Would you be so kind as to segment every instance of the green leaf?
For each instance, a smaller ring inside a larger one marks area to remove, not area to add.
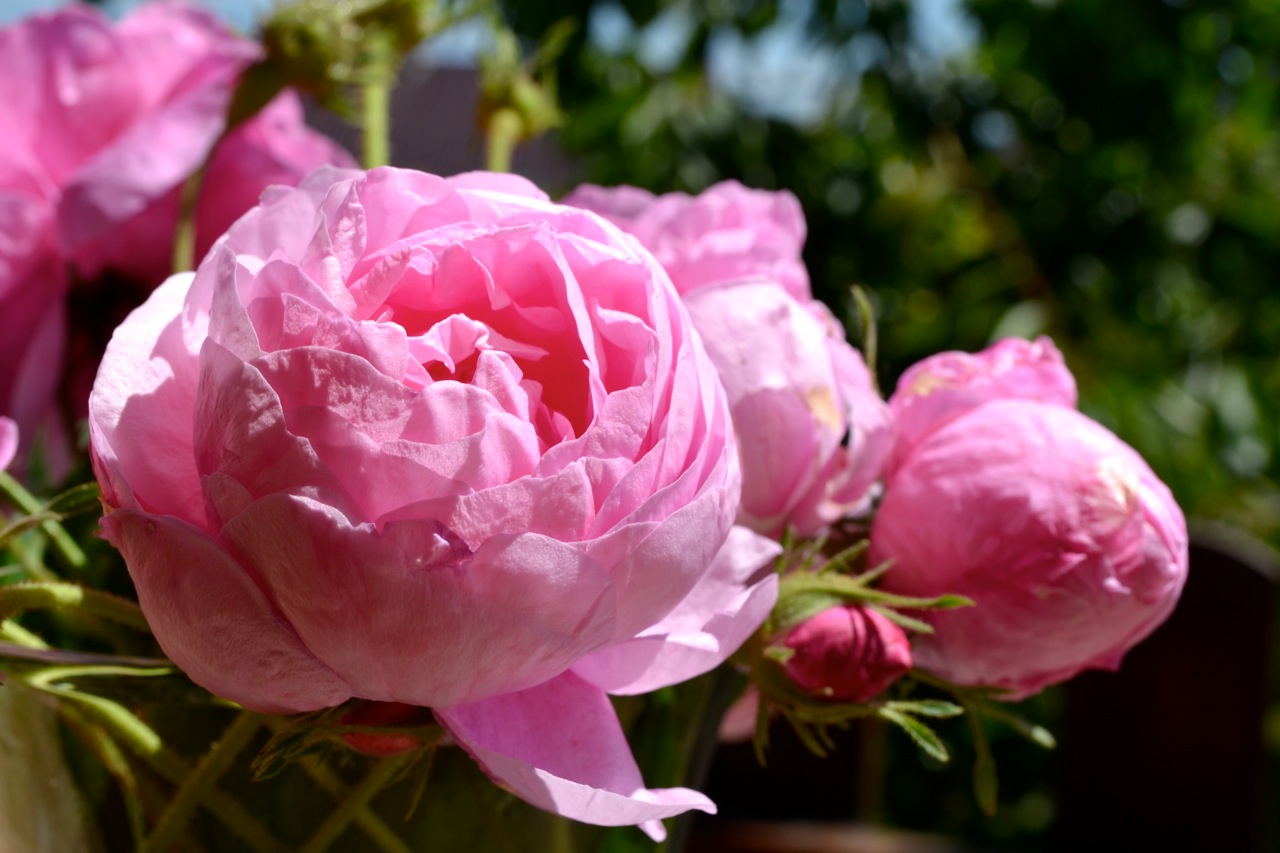
[[[827,573],[850,574],[855,563],[864,556],[869,546],[869,540],[863,539],[840,551],[829,559],[820,571]],[[866,574],[855,576],[854,580],[864,585],[869,582],[866,578]]]
[[[1021,716],[996,706],[984,702],[976,705],[976,710],[980,713],[1007,725],[1020,735],[1035,744],[1045,749],[1055,749],[1057,744],[1056,739],[1050,731],[1042,726],[1033,723]]]
[[[857,285],[853,285],[850,289],[851,296],[857,309],[858,317],[858,325],[864,360],[867,366],[877,391],[879,387],[876,378],[877,344],[876,318],[874,308],[865,290]]]
[[[767,646],[762,653],[763,656],[781,665],[785,665],[795,654],[795,650],[789,647],[783,646]]]
[[[46,510],[64,519],[70,517],[100,509],[101,492],[97,483],[88,483],[73,487],[52,498],[46,505]]]
[[[963,707],[954,703],[942,700],[912,700],[908,701],[888,701],[884,706],[904,713],[940,719],[950,718],[962,715],[964,711]]]
[[[865,572],[854,576],[852,579],[858,585],[864,587],[869,587],[883,576],[893,567],[893,560],[886,560],[877,566],[872,568]]]
[[[947,763],[950,759],[947,748],[935,732],[922,722],[907,714],[887,706],[881,706],[877,712],[880,717],[895,724],[909,735],[923,751],[940,762]]]
[[[889,608],[874,606],[870,607],[899,626],[916,633],[925,634],[931,634],[935,631],[931,625],[916,618],[907,616]]]

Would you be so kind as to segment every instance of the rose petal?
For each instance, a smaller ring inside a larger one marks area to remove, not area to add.
[[[709,672],[736,651],[767,617],[777,597],[777,577],[771,566],[782,550],[779,544],[739,526],[733,528],[709,569],[669,615],[631,640],[613,645],[581,659],[572,670],[602,690],[618,695],[632,695],[651,691]]]
[[[104,498],[110,505],[159,510],[199,526],[204,523],[204,507],[192,444],[198,360],[189,346],[208,316],[184,304],[195,276],[184,274],[171,277],[115,331],[105,353],[90,399],[90,436],[96,471],[104,489]]]
[[[124,554],[149,622],[164,652],[196,682],[212,692],[263,713],[295,713],[339,704],[351,696],[350,687],[314,657],[260,590],[243,566],[206,533],[178,519],[119,509],[103,517],[104,535]]]
[[[388,520],[377,525],[352,523],[333,508],[306,498],[281,494],[258,500],[228,523],[223,534],[261,578],[275,603],[311,651],[359,689],[362,698],[438,707],[529,686],[555,676],[584,654],[602,645],[612,633],[615,595],[606,571],[570,545],[536,534],[492,535],[473,553],[445,526],[430,520]]]
[[[526,691],[502,695],[468,705],[436,709],[437,718],[490,776],[533,805],[579,821],[608,826],[640,824],[657,842],[666,835],[659,821],[694,809],[715,814],[715,805],[702,794],[683,788],[647,790],[607,695],[570,672]]]

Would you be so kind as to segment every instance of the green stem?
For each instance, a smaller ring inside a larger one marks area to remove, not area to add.
[[[39,581],[58,581],[61,577],[46,567],[43,563],[21,539],[12,539],[5,546],[16,556],[21,567],[29,577]]]
[[[241,712],[228,727],[219,741],[212,745],[179,787],[170,801],[169,805],[140,849],[141,853],[164,853],[177,839],[201,800],[205,798],[260,727],[260,717],[250,712]]]
[[[354,787],[349,794],[326,819],[301,849],[300,853],[324,853],[338,838],[353,820],[357,812],[369,802],[413,757],[409,755],[379,760],[371,772]]]
[[[390,163],[390,103],[392,86],[396,75],[396,55],[391,33],[380,29],[369,46],[371,56],[361,88],[362,159],[364,168],[371,169]]]
[[[49,537],[62,560],[69,568],[83,572],[88,566],[88,560],[82,549],[59,523],[49,519],[41,524],[41,528]],[[44,505],[29,492],[14,478],[6,472],[0,472],[0,492],[20,509],[29,514],[43,511]]]
[[[65,582],[35,582],[14,584],[0,587],[0,615],[13,616],[29,609],[76,609],[120,623],[144,632],[149,632],[149,626],[140,608],[132,602],[108,593]]]
[[[100,728],[88,720],[73,703],[59,702],[58,711],[67,725],[79,735],[120,787],[135,850],[142,845],[146,832],[145,811],[143,807],[137,779],[127,760],[116,743]]]
[[[513,154],[521,135],[523,121],[516,111],[506,106],[495,111],[491,116],[488,123],[486,145],[486,170],[493,172],[510,172]]]
[[[203,166],[192,173],[182,185],[181,189],[179,214],[174,235],[172,262],[172,272],[177,273],[193,270],[195,266],[196,222],[196,207],[206,168]]]
[[[365,805],[361,805],[355,812],[354,821],[369,837],[382,853],[412,853],[411,848],[385,824],[380,817],[373,812]],[[327,767],[313,756],[301,757],[300,762],[303,768],[318,785],[337,800],[349,798],[351,789],[335,774]]]
[[[4,619],[0,624],[0,638],[16,644],[35,649],[49,649],[50,647],[37,635],[9,619]]]
[[[164,746],[158,735],[126,709],[111,701],[83,694],[71,694],[67,696],[80,703],[96,721],[173,785],[181,785],[191,772],[190,766],[180,757]],[[289,847],[277,839],[237,800],[215,789],[205,791],[202,805],[258,853],[289,853]]]

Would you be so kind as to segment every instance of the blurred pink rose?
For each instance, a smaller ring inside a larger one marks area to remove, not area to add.
[[[777,283],[796,299],[807,300],[812,297],[807,271],[800,256],[806,233],[804,217],[797,199],[787,191],[772,192],[749,189],[734,181],[724,181],[693,197],[680,192],[656,196],[642,189],[626,186],[611,188],[583,184],[563,199],[561,203],[597,212],[640,240],[658,259],[683,295],[704,284],[746,279],[767,279]]]
[[[216,244],[195,275],[173,276],[117,330],[104,358],[89,406],[93,459],[107,507],[104,535],[124,553],[148,618],[165,652],[202,686],[259,711],[300,711],[338,704],[351,697],[426,706],[488,773],[538,806],[591,823],[632,824],[661,835],[660,818],[712,804],[693,790],[646,790],[605,692],[640,692],[680,681],[718,665],[764,620],[776,595],[775,544],[731,525],[738,502],[737,458],[722,388],[669,280],[649,255],[599,217],[551,204],[533,185],[512,176],[475,174],[446,179],[392,168],[361,172],[317,171],[295,190],[276,188]]]
[[[38,198],[0,188],[0,413],[11,418],[20,426],[25,447],[41,429],[55,432],[63,440],[53,407],[66,337],[66,294],[70,282],[57,250],[56,236],[50,207]]]
[[[10,418],[0,417],[0,471],[4,471],[12,460],[16,452],[18,439],[18,430],[16,424]]]
[[[182,185],[210,154],[224,127],[226,109],[239,73],[260,54],[257,44],[234,35],[206,11],[176,3],[149,3],[116,24],[89,7],[74,5],[0,29],[0,129],[5,139],[0,166],[0,314],[0,409],[20,420],[26,442],[40,422],[58,428],[54,411],[68,337],[65,304],[72,271],[78,281],[72,301],[84,311],[72,316],[72,377],[64,399],[72,415],[83,415],[87,385],[74,374],[93,371],[105,340],[97,341],[170,272]],[[287,92],[217,146],[210,163],[196,211],[198,247],[205,248],[272,183],[295,183],[310,170],[325,163],[351,165],[350,157],[325,138],[303,127],[297,97]]]
[[[916,638],[916,664],[959,683],[998,686],[1019,699],[1089,668],[1115,669],[1125,651],[1148,635],[1171,613],[1187,575],[1187,537],[1184,517],[1167,489],[1132,448],[1074,409],[1074,384],[1050,340],[1004,341],[975,356],[947,353],[927,359],[907,372],[890,402],[905,442],[885,480],[885,494],[871,531],[871,561],[895,560],[883,583],[887,590],[912,595],[960,594],[973,598],[976,607],[928,614],[937,633]]]
[[[564,202],[602,213],[638,238],[664,265],[675,282],[727,390],[742,458],[743,494],[739,522],[765,535],[778,536],[789,523],[802,536],[817,535],[832,523],[867,506],[869,489],[879,476],[889,450],[889,413],[860,354],[846,342],[843,328],[827,308],[812,298],[800,254],[805,225],[798,203],[791,194],[754,191],[728,181],[696,197],[674,194],[656,197],[632,187],[579,187]]]
[[[860,605],[851,604],[828,608],[793,628],[783,639],[781,645],[794,651],[783,667],[792,680],[803,689],[817,696],[837,701],[864,702],[876,697],[912,668],[912,657],[910,643],[904,631],[892,621],[874,610]]]

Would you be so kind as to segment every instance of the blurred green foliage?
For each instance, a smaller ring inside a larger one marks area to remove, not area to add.
[[[971,0],[961,8],[977,37],[944,57],[922,47],[925,8],[895,0],[687,0],[683,2],[556,0],[540,4],[506,3],[508,22],[532,42],[565,16],[585,21],[558,65],[559,95],[567,118],[561,136],[593,182],[695,192],[722,178],[796,193],[811,228],[806,253],[818,297],[845,308],[847,285],[860,282],[874,291],[881,323],[881,379],[888,384],[911,362],[944,348],[978,349],[1002,335],[1052,334],[1079,379],[1082,407],[1134,445],[1173,488],[1189,516],[1229,520],[1280,545],[1280,436],[1275,403],[1280,387],[1280,302],[1268,275],[1280,259],[1280,145],[1276,117],[1280,15],[1269,0],[1178,0],[1119,4],[1102,0]],[[787,51],[814,67],[808,77],[787,66]],[[778,48],[779,33],[798,31],[788,47]],[[817,98],[820,108],[780,118]],[[772,104],[752,90],[775,89]]]
[[[1270,278],[1280,266],[1279,4],[1270,0],[955,0],[970,35],[945,51],[929,50],[930,13],[939,3],[892,0],[551,0],[503,4],[509,24],[532,43],[563,17],[584,21],[557,67],[558,93],[565,116],[560,138],[592,182],[695,192],[725,178],[796,193],[810,225],[806,254],[816,295],[848,313],[848,285],[858,282],[873,291],[880,322],[880,378],[886,390],[913,361],[943,349],[977,350],[999,336],[1048,333],[1059,343],[1079,381],[1082,408],[1136,447],[1173,489],[1189,517],[1230,522],[1280,546],[1280,292]],[[897,756],[889,767],[887,817],[906,825],[961,832],[988,845],[1021,844],[1040,836],[1053,821],[1051,758],[994,732],[1006,794],[996,821],[981,819],[968,792],[963,730],[945,732],[963,750],[950,767],[916,768],[913,756]],[[1052,719],[1059,694],[1052,690],[1027,711]]]

